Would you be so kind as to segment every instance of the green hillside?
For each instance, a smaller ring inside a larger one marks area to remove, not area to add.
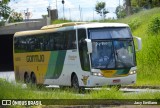
[[[137,85],[160,85],[160,8],[155,8],[151,10],[146,10],[139,13],[133,15],[124,19],[118,20],[118,22],[126,23],[129,24],[132,30],[133,35],[136,36],[141,37],[142,39],[143,46],[141,51],[139,52],[137,52],[137,64],[138,68],[137,81]]]

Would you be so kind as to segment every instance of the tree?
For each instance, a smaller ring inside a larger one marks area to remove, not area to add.
[[[1,0],[0,5],[0,20],[7,19],[9,15],[11,10],[10,7],[7,6],[7,3],[11,0]]]
[[[8,18],[11,11],[10,7],[7,6],[7,4],[1,4],[0,7],[0,18],[5,20],[6,19]]]
[[[11,1],[9,0],[0,0],[1,2],[0,3],[2,4],[6,4]]]
[[[132,7],[136,7],[148,9],[156,7],[160,7],[160,0],[131,0],[131,3]]]
[[[21,13],[15,12],[13,11],[9,21],[12,22],[18,22],[23,21],[23,18]]]
[[[127,16],[131,15],[131,0],[125,0],[126,4],[126,12]]]
[[[96,7],[95,5],[95,10],[99,15],[100,13],[100,17],[101,15],[104,20],[105,18],[107,13],[108,13],[110,12],[106,10],[105,6],[106,6],[105,2],[97,2]]]
[[[17,22],[18,20],[18,22],[23,20],[23,18],[21,14],[16,12],[13,12],[15,11],[11,9],[8,5],[8,2],[11,0],[2,0],[2,2],[0,2],[0,25],[1,25],[5,24],[3,23],[6,22],[9,17],[9,22]]]
[[[131,15],[131,14],[139,12],[141,10],[146,9],[150,9],[156,7],[160,7],[160,0],[122,0],[124,1],[124,5],[123,6],[125,7],[126,13],[127,16]]]
[[[127,15],[126,14],[124,6],[117,6],[116,8],[116,12],[115,12],[117,16],[118,20],[119,18],[123,18]]]

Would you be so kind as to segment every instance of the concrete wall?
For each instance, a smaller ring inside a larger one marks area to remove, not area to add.
[[[0,71],[13,71],[13,36],[15,33],[16,32],[20,31],[33,30],[37,30],[46,25],[48,25],[49,21],[46,19],[41,19],[43,20],[31,21],[23,22],[8,24],[5,26],[0,27]]]
[[[31,30],[35,30],[39,29],[44,26],[47,25],[48,21],[47,22],[47,17],[46,19],[42,19],[38,21],[28,21],[24,22],[14,23],[8,24],[5,26],[0,27],[0,35],[13,34],[16,32],[21,31]]]

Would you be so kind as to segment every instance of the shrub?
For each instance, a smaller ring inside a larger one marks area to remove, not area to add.
[[[52,24],[58,24],[70,22],[74,22],[73,21],[69,20],[64,19],[66,20],[60,19],[59,19],[57,20],[52,21]]]
[[[160,31],[160,16],[157,16],[153,17],[148,26],[148,33],[151,34],[157,35]]]
[[[4,26],[5,25],[5,21],[0,21],[0,26]]]
[[[132,31],[133,31],[139,27],[141,23],[141,21],[137,18],[134,19],[128,22],[130,23],[128,24],[130,27]]]

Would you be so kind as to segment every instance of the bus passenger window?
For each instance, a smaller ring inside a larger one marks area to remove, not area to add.
[[[82,70],[86,71],[90,71],[89,54],[88,56],[87,51],[87,44],[85,40],[86,38],[86,30],[84,29],[79,29],[78,32],[78,38],[79,52],[80,59]]]
[[[75,30],[71,30],[73,31],[66,31],[65,34],[65,47],[68,49],[75,49],[76,47],[76,34]]]
[[[55,41],[53,35],[54,34],[51,34],[49,44],[50,42],[50,49],[51,51],[55,50]]]

